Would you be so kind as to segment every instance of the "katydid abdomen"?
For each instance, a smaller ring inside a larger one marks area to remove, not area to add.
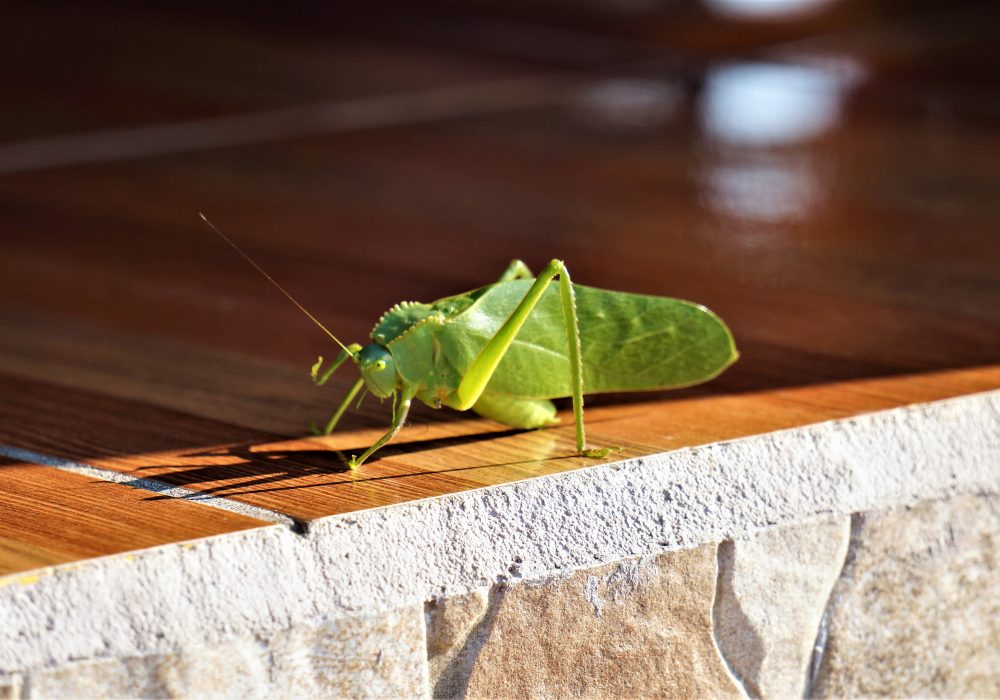
[[[675,299],[616,292],[574,284],[580,338],[584,394],[676,388],[702,382],[717,375],[737,358],[729,328],[714,314],[700,305]],[[505,281],[461,296],[422,306],[423,318],[387,344],[402,379],[421,385],[417,396],[430,405],[456,405],[455,389],[478,355],[524,297],[534,280]],[[551,285],[542,295],[507,350],[472,410],[515,427],[537,427],[553,421],[554,409],[544,400],[572,395],[570,363],[564,317],[558,289]]]

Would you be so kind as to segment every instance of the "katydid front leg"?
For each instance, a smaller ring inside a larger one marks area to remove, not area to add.
[[[319,372],[324,360],[321,355],[311,369],[311,378],[317,386],[323,386],[330,378],[333,374],[348,358],[352,357],[362,350],[362,346],[356,343],[352,343],[340,352],[337,357],[331,364],[329,368],[320,376]]]
[[[404,384],[401,392],[400,399],[395,408],[392,423],[388,432],[380,438],[358,458],[352,455],[348,464],[352,470],[360,467],[370,456],[393,438],[400,430],[405,422],[413,399],[416,395],[418,387],[413,385]]]
[[[480,397],[519,331],[553,279],[558,275],[563,317],[567,338],[577,451],[590,456],[603,456],[606,451],[587,451],[583,418],[583,373],[580,340],[575,299],[570,276],[564,262],[552,259],[542,271],[509,317],[482,349],[467,371],[458,388],[459,410],[465,410],[472,407]],[[505,275],[511,273],[518,261],[514,262]]]
[[[361,345],[354,343],[342,350],[336,358],[322,375],[318,374],[323,363],[323,358],[319,357],[311,369],[311,377],[317,386],[324,386],[336,370],[349,358],[354,356],[362,349]],[[348,406],[363,386],[363,380],[359,379],[352,387],[345,398],[321,431],[315,424],[310,424],[311,432],[316,435],[327,435],[332,433]]]

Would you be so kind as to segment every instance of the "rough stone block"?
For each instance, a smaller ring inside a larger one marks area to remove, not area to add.
[[[423,616],[419,608],[410,608],[376,618],[345,618],[314,626],[302,626],[280,632],[271,641],[237,640],[218,646],[185,649],[177,652],[119,659],[104,659],[67,665],[58,669],[35,672],[29,678],[27,697],[63,698],[100,697],[268,698],[317,697],[413,697],[426,695],[427,681],[425,666]]]
[[[412,607],[374,618],[361,617],[336,619],[320,627],[291,629],[275,638],[272,643],[274,691],[285,697],[424,697],[427,692],[427,679],[424,617],[422,608]]]
[[[711,621],[717,574],[715,544],[697,548],[575,571],[564,576],[529,582],[513,582],[493,587],[484,605],[481,597],[429,607],[428,649],[451,660],[443,669],[438,665],[431,680],[433,694],[438,697],[625,697],[648,696],[689,697],[743,697],[714,644]]]
[[[458,595],[442,598],[428,603],[426,607],[428,668],[430,678],[434,680],[439,693],[449,696],[458,695],[465,682],[464,675],[478,649],[466,643],[474,629],[481,621],[488,610],[489,590],[482,590],[463,595]]]
[[[715,606],[715,630],[720,650],[749,696],[769,698],[802,698],[805,691],[817,633],[833,586],[842,570],[850,536],[850,517],[842,516],[799,526],[770,529],[747,539],[721,543],[719,550],[719,583]]]
[[[17,674],[5,676],[0,676],[0,700],[18,700],[22,697],[21,692],[21,677]]]
[[[212,648],[196,648],[168,654],[156,654],[120,659],[111,658],[71,664],[52,670],[43,670],[31,674],[26,688],[28,697],[59,698],[104,697],[204,697],[222,698],[253,697],[266,687],[267,677],[266,658],[262,644],[251,641],[238,641]]]
[[[828,614],[828,639],[812,692],[813,697],[904,696],[959,697],[1000,697],[1000,496],[962,496],[947,500],[926,502],[913,507],[855,516],[847,564],[834,589]]]

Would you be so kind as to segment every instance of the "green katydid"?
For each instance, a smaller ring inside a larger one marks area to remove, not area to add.
[[[382,315],[372,331],[370,345],[344,344],[203,215],[206,222],[342,348],[339,354],[324,371],[322,356],[311,369],[315,384],[323,385],[350,357],[361,374],[320,433],[329,435],[362,388],[381,399],[392,398],[394,408],[389,430],[349,465],[354,470],[398,434],[415,398],[431,406],[467,410],[515,428],[538,428],[558,422],[552,398],[572,397],[578,453],[598,457],[608,450],[587,450],[583,417],[583,394],[687,387],[714,378],[738,358],[732,334],[720,318],[701,305],[677,299],[604,290],[573,284],[564,262],[552,259],[536,278],[520,259],[512,262],[496,283],[429,303],[401,302]]]

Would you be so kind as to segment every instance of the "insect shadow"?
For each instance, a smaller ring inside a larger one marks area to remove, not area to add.
[[[256,450],[257,443],[245,443],[221,449],[200,450],[179,455],[184,458],[236,457],[243,461],[237,463],[192,465],[188,463],[145,465],[140,470],[176,469],[171,472],[154,476],[156,480],[178,487],[195,487],[199,484],[239,479],[238,483],[229,483],[220,486],[196,489],[203,495],[223,495],[237,491],[241,493],[254,493],[254,488],[267,486],[310,475],[332,475],[352,472],[347,463],[351,449],[292,449]],[[484,442],[523,433],[519,428],[475,434],[418,440],[392,445],[383,450],[382,459],[414,454],[436,449]],[[416,473],[353,478],[353,483],[411,476]],[[489,463],[436,471],[454,471],[504,465]],[[160,495],[147,500],[163,500],[171,497]],[[291,489],[307,487],[302,485],[287,487]]]

